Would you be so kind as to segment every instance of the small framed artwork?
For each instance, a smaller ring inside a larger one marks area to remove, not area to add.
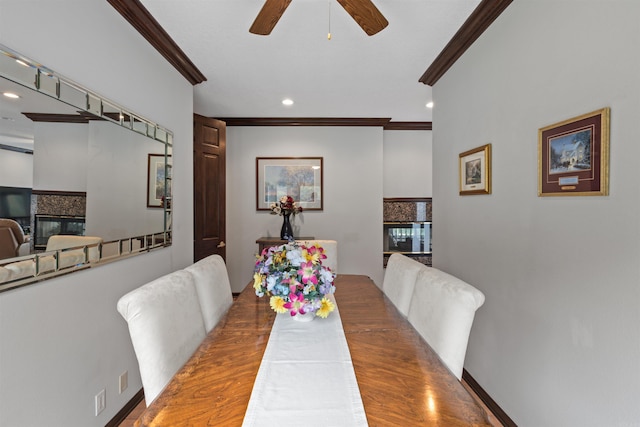
[[[295,202],[305,210],[323,210],[323,157],[257,157],[256,162],[256,210],[270,210],[270,205],[286,195],[292,196]]]
[[[538,196],[597,196],[608,195],[609,161],[609,124],[610,108],[605,108],[573,118],[539,129],[538,136]]]
[[[459,178],[460,186],[459,195],[487,194],[491,194],[491,143],[483,146],[464,152],[459,155]]]
[[[147,207],[154,208],[160,208],[164,207],[164,202],[165,196],[171,197],[171,190],[172,166],[170,163],[171,156],[167,156],[167,163],[165,167],[165,154],[148,154],[147,194]],[[165,182],[167,187],[165,194]]]

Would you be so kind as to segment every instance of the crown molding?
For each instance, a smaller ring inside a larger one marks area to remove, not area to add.
[[[392,121],[388,118],[266,118],[233,117],[229,118],[217,118],[225,122],[227,126],[343,126],[366,127],[381,127],[385,130],[432,130],[432,122],[412,122]]]
[[[384,127],[390,122],[390,118],[251,118],[234,117],[230,118],[217,118],[225,122],[227,126],[359,126]]]
[[[419,81],[427,85],[433,86],[477,39],[497,18],[514,0],[482,0],[473,12],[434,61],[420,78]]]
[[[69,114],[47,113],[22,112],[22,114],[31,120],[35,122],[65,123],[76,123],[85,124],[90,122],[88,121],[100,121],[104,120],[103,118],[81,111],[76,114]]]
[[[406,121],[408,122],[396,121],[391,121],[386,125],[384,126],[384,130],[432,130],[432,121],[416,122],[412,122]]]
[[[4,144],[0,144],[0,150],[5,150],[17,152],[26,154],[30,154],[33,155],[33,150]]]
[[[139,0],[107,0],[148,42],[193,85],[195,85],[207,80],[206,78],[155,19],[141,3]]]

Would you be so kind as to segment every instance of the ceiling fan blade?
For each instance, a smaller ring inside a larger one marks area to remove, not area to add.
[[[263,35],[269,35],[286,9],[291,2],[291,0],[266,0],[263,6],[252,25],[249,31],[254,34]]]
[[[387,26],[388,22],[386,19],[372,2],[371,0],[337,0],[341,5],[352,17],[369,36],[376,34]]]

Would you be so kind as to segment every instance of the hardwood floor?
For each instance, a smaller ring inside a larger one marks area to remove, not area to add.
[[[146,408],[144,398],[120,424],[119,427],[133,427],[135,422]]]
[[[483,409],[484,409],[488,416],[490,422],[493,427],[503,427],[503,426],[482,401],[473,391],[463,379],[462,384],[464,386]],[[144,400],[143,399],[125,419],[118,427],[133,427],[135,421],[142,413],[146,407]]]
[[[487,415],[489,419],[489,421],[493,427],[504,427],[503,425],[496,417],[491,411],[484,403],[476,394],[467,383],[466,381],[462,380],[463,385],[471,395],[478,404],[483,408]]]

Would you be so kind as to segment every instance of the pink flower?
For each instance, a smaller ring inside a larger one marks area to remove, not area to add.
[[[322,247],[314,246],[309,247],[304,247],[302,252],[303,256],[307,261],[311,261],[314,265],[318,263],[327,258]]]
[[[314,265],[312,261],[311,261],[301,263],[300,268],[298,271],[298,275],[302,276],[301,280],[304,285],[310,282],[316,286],[318,282],[314,269]]]
[[[284,304],[284,308],[288,309],[291,316],[294,316],[299,313],[299,314],[303,315],[306,313],[305,308],[305,304],[306,304],[304,296],[302,293],[289,293],[289,302]]]

